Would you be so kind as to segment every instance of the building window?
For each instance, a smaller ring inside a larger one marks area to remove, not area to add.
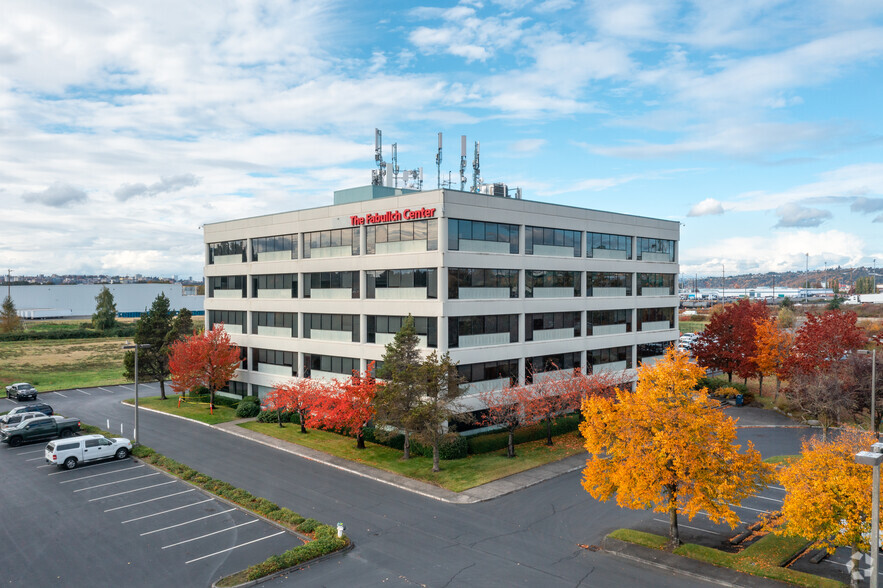
[[[392,342],[396,333],[400,330],[406,317],[402,316],[367,315],[367,343],[373,343],[386,345]],[[437,348],[437,317],[414,317],[415,329],[419,339],[421,347]]]
[[[252,261],[268,261],[297,259],[297,234],[255,238],[252,239]]]
[[[296,361],[296,353],[294,352],[264,349],[257,348],[253,350],[253,358],[256,364],[256,371],[285,376],[297,376]]]
[[[545,380],[554,379],[567,378],[573,373],[574,369],[581,368],[581,352],[571,352],[526,358],[525,364],[525,383],[541,382]]]
[[[518,315],[513,314],[509,315],[497,315],[449,317],[449,348],[468,347],[506,344],[518,342]]]
[[[209,324],[212,329],[217,324],[224,324],[224,330],[230,333],[235,333],[240,334],[246,332],[246,313],[242,311],[214,310],[209,310]]]
[[[239,347],[240,357],[240,366],[236,369],[248,370],[248,348],[241,346]]]
[[[668,347],[672,346],[676,343],[673,341],[663,341],[661,342],[647,343],[637,345],[637,358],[639,363],[646,363],[651,364],[660,358],[664,355]]]
[[[618,310],[600,310],[587,312],[587,335],[591,336],[626,333],[632,330],[632,309],[620,309]]]
[[[637,296],[644,296],[675,295],[676,274],[648,273],[637,273]]]
[[[597,373],[609,371],[618,371],[632,368],[632,346],[622,346],[620,347],[593,350],[587,351],[587,373]]]
[[[297,274],[271,274],[267,275],[256,275],[252,276],[252,296],[255,298],[297,298],[298,280]]]
[[[359,271],[343,271],[341,272],[320,272],[304,274],[303,294],[304,298],[323,299],[356,299],[360,298]]]
[[[637,260],[652,261],[675,262],[675,241],[662,239],[653,238],[637,237]]]
[[[581,295],[581,272],[569,271],[535,270],[525,270],[525,298],[577,297]]]
[[[525,255],[542,255],[572,257],[580,257],[582,246],[582,232],[564,229],[529,226],[525,226]]]
[[[543,341],[557,339],[576,337],[580,336],[581,330],[581,312],[550,312],[548,313],[541,313],[525,314],[525,341]]]
[[[642,331],[672,329],[674,326],[675,308],[667,307],[669,308],[646,308],[638,309],[638,330]]]
[[[598,233],[590,233],[587,233],[587,257],[601,259],[613,259],[632,260],[632,237],[628,236]]]
[[[304,377],[308,378],[329,379],[344,377],[349,377],[360,371],[360,360],[356,358],[343,357],[312,354],[304,354]]]
[[[438,249],[438,219],[428,219],[413,221],[366,226],[366,254],[375,254],[404,253],[411,252],[430,251]]]
[[[436,299],[438,295],[437,278],[437,268],[427,268],[425,269],[404,269],[372,270],[366,271],[366,299]]]
[[[448,234],[448,250],[455,251],[465,251],[518,254],[519,242],[519,226],[511,224],[466,220],[462,219],[449,219]]]
[[[244,398],[244,397],[248,396],[248,383],[231,380],[222,388],[218,392],[223,394],[232,395]]]
[[[614,296],[632,296],[632,273],[587,272],[587,296],[593,297]]]
[[[308,313],[304,315],[303,330],[303,338],[345,342],[360,342],[359,321],[359,315],[343,314],[314,314]]]
[[[290,337],[297,337],[297,313],[273,312],[253,312],[252,317],[252,333],[259,335]]]
[[[508,269],[460,268],[449,268],[448,274],[449,299],[477,299],[518,298],[518,270]]]
[[[246,298],[246,276],[212,276],[207,278],[208,282],[208,298]]]
[[[498,390],[518,383],[518,359],[496,361],[461,365],[457,366],[458,372],[468,385],[468,393],[474,394],[485,391]]]
[[[359,226],[350,228],[336,229],[304,233],[303,255],[304,259],[355,255],[359,255]]]
[[[209,264],[238,263],[246,261],[246,240],[235,240],[209,244]]]

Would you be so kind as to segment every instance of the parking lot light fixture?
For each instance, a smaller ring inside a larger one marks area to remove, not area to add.
[[[876,423],[876,347],[871,350],[857,350],[858,354],[864,355],[871,354],[871,396],[870,413],[872,429],[876,438],[879,439]]]
[[[855,455],[856,462],[863,465],[869,465],[873,467],[872,510],[872,525],[870,541],[870,555],[872,568],[870,582],[871,588],[878,588],[880,538],[879,529],[879,501],[880,479],[880,465],[883,461],[883,443],[875,443],[872,447],[872,451],[861,451]]]
[[[134,378],[135,400],[135,410],[134,425],[133,444],[136,445],[139,443],[138,430],[139,432],[139,405],[138,382],[138,359],[139,355],[138,350],[141,348],[150,348],[151,344],[136,344],[138,343],[131,344],[127,341],[122,348],[125,349],[134,349]]]

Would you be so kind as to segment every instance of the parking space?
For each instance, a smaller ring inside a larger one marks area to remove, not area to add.
[[[9,499],[3,507],[16,514],[5,528],[7,538],[14,538],[14,549],[0,550],[0,567],[10,579],[10,585],[45,585],[49,584],[155,586],[165,582],[175,586],[205,586],[224,575],[243,569],[303,543],[298,536],[132,458],[81,465],[73,470],[61,470],[43,460],[43,443],[15,448],[0,447],[0,492]]]

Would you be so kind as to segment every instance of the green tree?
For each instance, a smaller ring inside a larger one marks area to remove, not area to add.
[[[781,308],[785,309],[789,309],[793,311],[795,307],[795,305],[792,299],[786,296],[785,296],[779,304]]]
[[[440,472],[439,459],[439,445],[448,433],[444,429],[444,425],[452,416],[462,413],[463,409],[460,405],[460,399],[466,394],[462,384],[463,380],[459,374],[456,363],[452,361],[448,352],[441,356],[434,350],[422,364],[419,370],[419,398],[409,418],[418,440],[433,447],[433,472]]]
[[[170,345],[176,341],[185,339],[193,334],[195,329],[193,324],[191,312],[186,308],[182,308],[175,316],[172,321],[171,327],[166,341],[166,345]]]
[[[168,356],[168,339],[171,332],[173,319],[170,310],[170,302],[164,293],[160,293],[155,299],[150,309],[143,313],[136,323],[135,343],[139,345],[146,344],[150,346],[139,349],[139,377],[143,375],[148,379],[158,381],[160,385],[161,399],[166,400],[165,387],[165,382],[170,376]],[[134,351],[127,351],[124,359],[125,375],[128,379],[134,379]]]
[[[14,303],[9,295],[4,300],[2,306],[2,313],[0,313],[0,332],[6,333],[20,330],[23,328],[21,319],[17,313]]]
[[[377,432],[382,434],[386,431],[402,430],[404,436],[403,459],[410,459],[410,438],[412,431],[411,415],[417,404],[420,392],[419,381],[422,360],[418,347],[420,341],[416,332],[414,318],[409,314],[391,343],[387,344],[380,369],[377,370],[377,377],[386,382],[384,386],[378,387],[375,402]]]
[[[796,323],[796,317],[794,311],[790,308],[783,306],[779,311],[777,316],[779,324],[783,329],[789,329],[794,327]]]
[[[869,276],[865,277],[861,277],[856,279],[855,284],[855,294],[864,294],[873,293],[874,287],[873,278]]]
[[[92,315],[92,324],[95,329],[103,331],[113,328],[116,324],[116,319],[117,311],[113,295],[105,285],[95,299],[97,304],[95,314]]]

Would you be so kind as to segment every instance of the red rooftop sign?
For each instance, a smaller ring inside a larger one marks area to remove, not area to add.
[[[354,215],[350,217],[351,222],[351,226],[370,224],[397,222],[404,220],[415,220],[431,218],[435,216],[436,208],[423,208],[418,210],[406,209],[403,211],[390,211],[374,214],[367,214],[363,217]]]

